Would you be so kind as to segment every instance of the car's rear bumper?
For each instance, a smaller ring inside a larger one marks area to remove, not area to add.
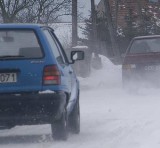
[[[132,85],[130,86],[135,85],[137,87],[160,87],[160,80],[158,78],[160,73],[155,71],[156,72],[145,71],[131,70],[133,71],[122,70],[122,79],[123,85]]]
[[[15,94],[6,94],[0,95],[0,125],[12,124],[14,125],[33,124],[50,123],[60,118],[61,114],[63,111],[66,104],[66,96],[64,93],[60,92],[58,93],[35,93]]]

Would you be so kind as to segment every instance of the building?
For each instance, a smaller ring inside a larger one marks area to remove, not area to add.
[[[127,26],[127,22],[131,19],[130,17],[130,13],[132,13],[132,17],[135,17],[132,19],[135,19],[137,23],[140,22],[141,18],[141,12],[140,8],[146,9],[144,8],[150,9],[150,12],[154,12],[151,14],[156,16],[153,17],[159,17],[160,12],[158,12],[159,10],[160,0],[109,0],[110,6],[110,7],[112,18],[114,25],[119,26],[123,28]],[[104,0],[101,0],[97,6],[98,16],[98,17],[103,18],[105,18],[105,11],[104,4]],[[118,2],[118,5],[115,3]]]

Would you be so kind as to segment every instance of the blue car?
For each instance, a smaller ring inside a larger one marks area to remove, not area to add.
[[[84,60],[84,52],[80,51],[71,51],[71,63],[67,58],[65,52],[55,34],[53,29],[47,26],[31,24],[1,24],[0,27],[0,126],[9,128],[18,125],[50,124],[51,124],[52,134],[52,138],[60,140],[67,140],[69,128],[73,132],[77,134],[80,132],[80,122],[79,99],[80,88],[79,87],[79,83],[71,66],[76,60]]]

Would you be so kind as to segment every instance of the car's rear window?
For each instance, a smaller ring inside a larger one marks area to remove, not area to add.
[[[11,58],[15,58],[13,59],[18,58],[16,59],[21,58],[41,58],[43,55],[42,50],[34,31],[32,30],[0,30],[0,59]]]
[[[160,38],[146,38],[144,39],[138,39],[134,40],[130,48],[129,53],[149,53],[156,52],[160,52]]]

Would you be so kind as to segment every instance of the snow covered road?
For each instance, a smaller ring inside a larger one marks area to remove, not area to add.
[[[160,148],[160,91],[157,89],[142,89],[135,93],[127,92],[122,89],[121,80],[121,67],[112,65],[107,59],[103,58],[104,68],[101,70],[93,71],[91,77],[86,79],[80,78],[81,84],[81,98],[80,102],[81,108],[81,131],[80,135],[70,135],[68,141],[64,142],[53,141],[50,134],[50,125],[34,126],[26,126],[16,127],[12,129],[8,130],[0,130],[0,148],[58,148],[126,148]]]

